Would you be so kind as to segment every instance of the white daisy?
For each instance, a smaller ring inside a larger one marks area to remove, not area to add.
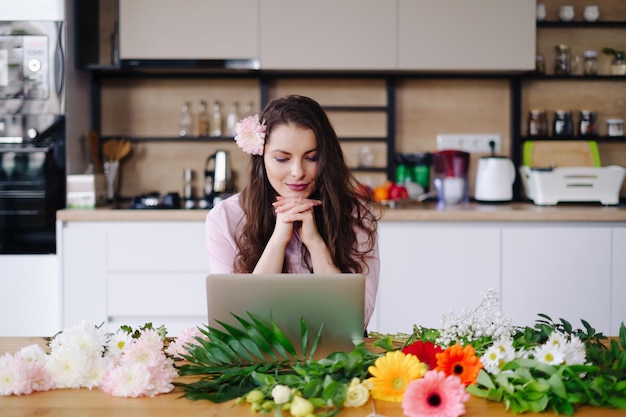
[[[534,353],[535,359],[541,362],[552,365],[558,365],[564,362],[564,351],[554,344],[547,343],[540,346],[536,347]]]

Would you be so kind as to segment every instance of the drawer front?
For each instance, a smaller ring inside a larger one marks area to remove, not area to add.
[[[204,222],[146,222],[144,223],[115,223],[110,226],[107,236],[107,269],[111,272],[122,272],[135,271],[139,272],[152,271],[160,272],[171,271],[194,271],[208,273],[209,269],[208,257],[205,250],[204,227]]]
[[[114,317],[121,317],[144,316],[157,318],[165,316],[170,317],[199,316],[206,317],[207,313],[206,304],[205,273],[109,273],[107,287],[107,310],[109,318]]]

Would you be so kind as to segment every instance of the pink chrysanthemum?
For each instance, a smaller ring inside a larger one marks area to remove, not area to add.
[[[189,349],[194,345],[200,345],[200,342],[198,342],[198,338],[206,339],[206,336],[203,335],[197,327],[190,327],[183,330],[178,337],[173,340],[166,349],[166,353],[175,358],[179,359],[183,359],[183,355],[189,355],[188,347]]]
[[[257,115],[253,115],[245,118],[236,124],[235,131],[236,134],[234,139],[239,147],[245,152],[252,155],[263,155],[266,132],[266,127],[265,123],[260,123],[259,116]]]
[[[461,381],[459,377],[452,375],[446,376],[444,372],[438,371],[428,371],[423,378],[411,381],[405,391],[402,403],[404,414],[410,417],[457,417],[465,414],[465,402],[469,401],[470,396],[466,391],[465,386]]]

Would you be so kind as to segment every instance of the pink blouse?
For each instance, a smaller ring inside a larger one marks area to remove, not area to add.
[[[211,273],[233,273],[234,260],[237,250],[235,236],[240,233],[245,221],[244,213],[239,201],[239,193],[221,201],[209,212],[206,218],[206,249],[208,254]],[[378,285],[380,269],[380,264],[378,244],[376,240],[372,256],[367,260],[368,271],[366,277],[365,300],[365,327],[368,324],[374,309]],[[302,257],[302,242],[295,231],[285,251],[286,266],[289,273],[308,273],[312,272],[305,266]],[[364,249],[367,243],[367,235],[363,230],[357,229],[357,238],[360,248]]]

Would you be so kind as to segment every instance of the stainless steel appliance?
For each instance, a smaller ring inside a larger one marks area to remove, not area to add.
[[[65,207],[65,187],[66,161],[65,132],[64,23],[60,21],[0,21],[0,254],[55,253],[55,210]]]
[[[233,174],[229,155],[228,151],[219,150],[207,158],[205,165],[205,184],[204,189],[205,199],[211,207],[220,199],[226,196],[234,191]]]

